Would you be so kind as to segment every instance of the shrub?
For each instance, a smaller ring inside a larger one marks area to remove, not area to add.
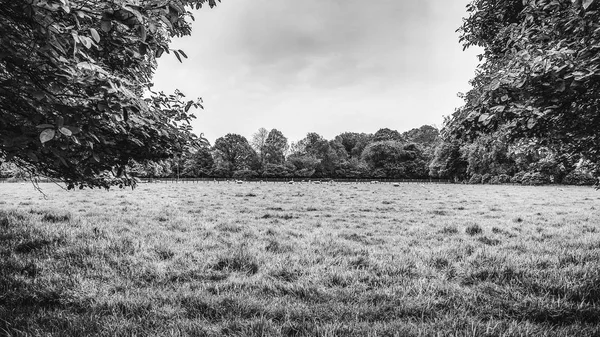
[[[541,173],[539,172],[529,172],[524,175],[521,181],[522,184],[529,185],[540,185],[547,184],[551,182],[551,180],[549,176]]]
[[[511,179],[509,175],[505,174],[500,174],[498,177],[498,179],[500,184],[509,183]]]
[[[482,175],[480,174],[473,174],[470,179],[468,183],[471,184],[480,184],[482,181]]]
[[[521,171],[517,173],[510,179],[511,184],[512,183],[516,183],[521,184],[524,176],[528,173],[524,171]]]
[[[491,177],[491,178],[489,182],[491,184],[500,184],[500,180],[498,176],[495,176]]]
[[[256,171],[250,170],[238,170],[233,173],[233,178],[237,179],[252,178],[258,177],[259,175]]]
[[[488,173],[487,173],[482,176],[481,181],[482,184],[486,184],[491,183],[492,177],[492,175]]]
[[[571,171],[568,175],[563,178],[562,183],[570,185],[592,185],[596,183],[596,180],[591,174],[583,172],[578,170]]]

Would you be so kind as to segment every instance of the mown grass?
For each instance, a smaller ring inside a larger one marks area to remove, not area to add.
[[[600,336],[600,194],[591,188],[439,185],[333,184],[198,184],[144,184],[135,190],[65,192],[52,185],[42,186],[50,199],[44,200],[30,185],[0,184],[0,336],[78,336],[83,335],[138,336],[406,336],[433,335],[482,336],[516,335],[531,336]]]

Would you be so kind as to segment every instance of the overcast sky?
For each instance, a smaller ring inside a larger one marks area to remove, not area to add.
[[[346,131],[373,133],[384,126],[401,132],[426,124],[441,126],[444,115],[449,115],[462,104],[456,93],[467,91],[476,66],[478,50],[463,51],[455,31],[460,25],[468,0],[251,0],[224,0],[217,7],[196,12],[192,36],[175,40],[171,47],[184,50],[189,58],[180,64],[172,54],[161,57],[155,79],[155,89],[171,92],[177,87],[189,97],[203,97],[205,110],[197,110],[193,130],[204,135],[213,144],[215,139],[229,133],[237,133],[249,138],[261,127],[280,130],[291,141],[297,141],[310,132],[316,132],[328,139]]]

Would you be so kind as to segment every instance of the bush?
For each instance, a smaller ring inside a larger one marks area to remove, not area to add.
[[[495,176],[491,177],[491,178],[489,182],[491,184],[500,184],[500,178],[498,176]]]
[[[491,183],[492,175],[488,173],[487,173],[482,176],[481,181],[482,184],[486,184]]]
[[[259,176],[259,175],[256,171],[250,170],[238,170],[233,173],[233,178],[239,179],[250,178],[254,178]]]
[[[470,179],[468,183],[471,184],[478,184],[482,183],[482,175],[480,174],[473,174]]]
[[[511,177],[509,175],[505,174],[502,174],[498,176],[499,183],[502,184],[511,182]]]
[[[521,181],[522,184],[529,185],[539,185],[548,184],[552,181],[548,175],[543,174],[539,172],[529,172],[531,173],[526,173],[523,177]]]
[[[574,170],[564,177],[562,181],[563,184],[574,185],[594,185],[597,181],[591,174],[576,170]]]
[[[517,173],[510,179],[511,184],[512,183],[516,183],[521,184],[524,176],[528,173],[524,171],[521,171]]]

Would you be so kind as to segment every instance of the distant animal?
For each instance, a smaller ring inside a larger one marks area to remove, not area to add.
[[[394,188],[395,187],[399,187],[401,185],[398,183],[393,183]]]
[[[234,181],[238,184],[243,184],[243,181],[239,180]]]

